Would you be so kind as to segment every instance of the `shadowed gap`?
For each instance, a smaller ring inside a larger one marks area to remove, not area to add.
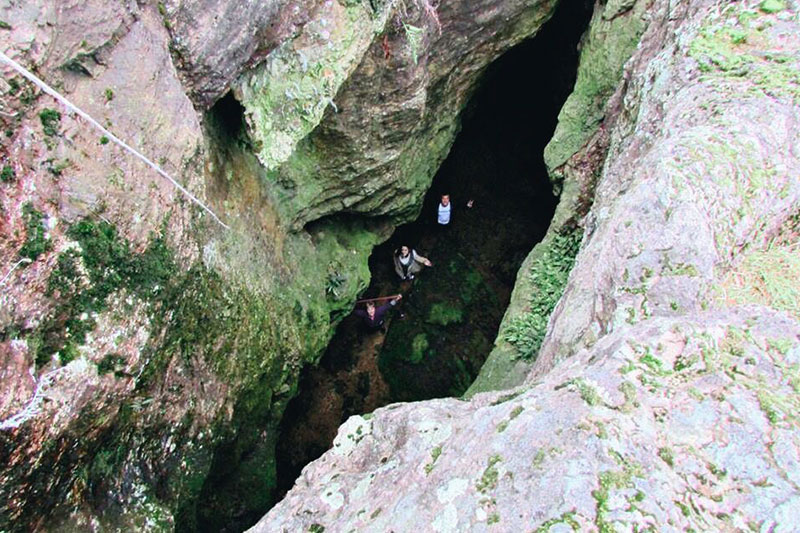
[[[418,221],[399,227],[388,241],[374,250],[370,262],[373,280],[364,298],[401,292],[405,297],[388,324],[388,333],[364,334],[353,315],[343,320],[318,367],[304,369],[298,395],[286,409],[277,448],[278,485],[282,494],[289,490],[303,467],[330,447],[339,425],[351,415],[365,413],[392,402],[461,395],[477,375],[492,346],[520,265],[530,250],[544,236],[559,199],[552,194],[543,159],[543,150],[554,131],[559,111],[574,85],[578,59],[578,43],[591,17],[592,3],[585,0],[564,1],[538,35],[512,49],[488,68],[479,87],[462,114],[462,128],[448,156],[433,181]],[[403,243],[434,261],[434,268],[424,270],[413,283],[401,283],[393,270],[392,252]],[[454,206],[452,223],[444,231],[435,224],[436,207],[441,194],[449,192]],[[467,199],[474,199],[474,208],[466,209]]]

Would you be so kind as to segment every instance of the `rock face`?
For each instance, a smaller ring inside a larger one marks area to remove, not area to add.
[[[796,3],[691,1],[678,3],[655,0],[649,7],[649,19],[615,93],[607,99],[602,123],[592,132],[560,137],[569,145],[548,147],[555,176],[563,176],[575,209],[560,216],[575,218],[586,190],[597,189],[587,216],[581,222],[583,240],[563,295],[550,319],[534,366],[518,367],[516,380],[526,383],[513,391],[478,394],[468,401],[442,400],[386,407],[366,417],[354,417],[341,427],[333,450],[307,467],[294,489],[258,523],[254,531],[517,530],[762,530],[789,531],[796,529],[800,498],[797,487],[798,393],[796,371],[800,354],[800,314],[795,307],[762,297],[742,300],[725,296],[731,280],[752,266],[750,255],[778,259],[783,241],[796,251],[800,190],[795,179],[800,165],[799,7]],[[758,269],[767,293],[791,293],[798,267],[766,259]],[[635,1],[614,8],[614,15],[643,13]],[[525,316],[525,305],[512,306],[511,315]]]
[[[205,202],[229,227],[222,227],[154,172],[4,66],[1,206],[0,385],[0,529],[152,530],[238,527],[256,520],[269,505],[274,482],[275,427],[296,386],[299,369],[319,356],[338,320],[368,282],[367,255],[395,224],[412,216],[458,128],[457,116],[485,66],[511,46],[534,33],[553,11],[555,2],[497,1],[394,2],[308,1],[266,2],[58,2],[42,0],[0,5],[0,39],[6,54],[36,73]]]
[[[479,395],[469,403],[453,399],[389,406],[367,417],[352,416],[340,429],[332,450],[305,469],[292,492],[250,531],[330,531],[395,531],[571,530],[583,531],[676,530],[743,530],[752,525],[786,531],[793,529],[800,504],[797,492],[797,428],[793,412],[799,404],[790,367],[800,363],[800,346],[773,348],[775,341],[798,338],[798,322],[763,309],[737,313],[706,313],[696,318],[655,318],[603,337],[591,350],[582,351],[523,392]]]

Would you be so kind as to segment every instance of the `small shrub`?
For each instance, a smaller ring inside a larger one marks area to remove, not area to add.
[[[60,112],[47,108],[39,113],[40,120],[42,124],[45,135],[49,136],[53,136],[57,135],[60,124],[61,116]]]
[[[26,203],[22,208],[26,229],[26,240],[19,252],[19,256],[28,258],[34,261],[43,253],[49,249],[50,245],[49,241],[46,237],[46,230],[43,223],[44,215],[39,211],[33,208],[32,203]]]
[[[106,101],[110,101],[114,99],[114,91],[110,88],[106,88],[104,92],[104,94]]]
[[[0,20],[0,29],[4,29],[8,30],[12,29],[12,26],[8,23],[6,21]]]
[[[0,172],[0,181],[8,183],[15,181],[16,177],[15,171],[14,171],[13,167],[7,165],[2,168]]]
[[[105,135],[100,138],[100,143],[101,145],[105,145],[109,143],[109,138]]]

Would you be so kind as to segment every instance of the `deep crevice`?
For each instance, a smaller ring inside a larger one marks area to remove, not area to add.
[[[424,201],[420,219],[397,229],[389,241],[375,249],[369,263],[374,278],[364,297],[403,292],[405,297],[389,326],[387,334],[366,334],[352,315],[341,323],[318,367],[305,369],[300,381],[300,392],[285,411],[277,448],[278,485],[281,492],[289,490],[303,467],[328,449],[339,425],[351,415],[369,412],[390,402],[461,395],[475,378],[491,347],[522,260],[545,233],[558,201],[552,192],[541,155],[557,124],[557,114],[574,84],[578,61],[577,44],[591,17],[592,3],[585,0],[564,1],[536,38],[518,45],[490,66],[462,116],[463,126],[448,157],[437,174]],[[403,243],[413,247],[434,262],[434,268],[423,271],[412,287],[401,283],[393,271],[391,252]],[[451,226],[442,231],[435,223],[435,212],[441,193],[449,192],[455,206]],[[464,205],[469,198],[476,202],[471,210]]]

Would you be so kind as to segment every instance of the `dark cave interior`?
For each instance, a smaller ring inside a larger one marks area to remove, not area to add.
[[[278,497],[290,489],[303,467],[329,449],[339,425],[352,415],[367,413],[389,403],[461,395],[475,378],[491,348],[522,261],[547,230],[559,198],[553,195],[543,160],[543,150],[555,130],[558,113],[575,82],[579,42],[591,16],[592,4],[584,0],[564,1],[538,35],[507,52],[489,67],[461,116],[462,127],[447,158],[433,180],[418,219],[397,229],[389,240],[375,249],[369,262],[373,279],[363,298],[402,293],[404,298],[388,315],[385,332],[366,332],[355,316],[345,317],[317,367],[304,369],[297,397],[290,402],[283,419],[277,447]],[[392,253],[404,244],[433,261],[433,267],[424,269],[413,282],[401,281],[393,269]],[[435,221],[440,195],[449,193],[453,206],[451,223],[442,229]]]

